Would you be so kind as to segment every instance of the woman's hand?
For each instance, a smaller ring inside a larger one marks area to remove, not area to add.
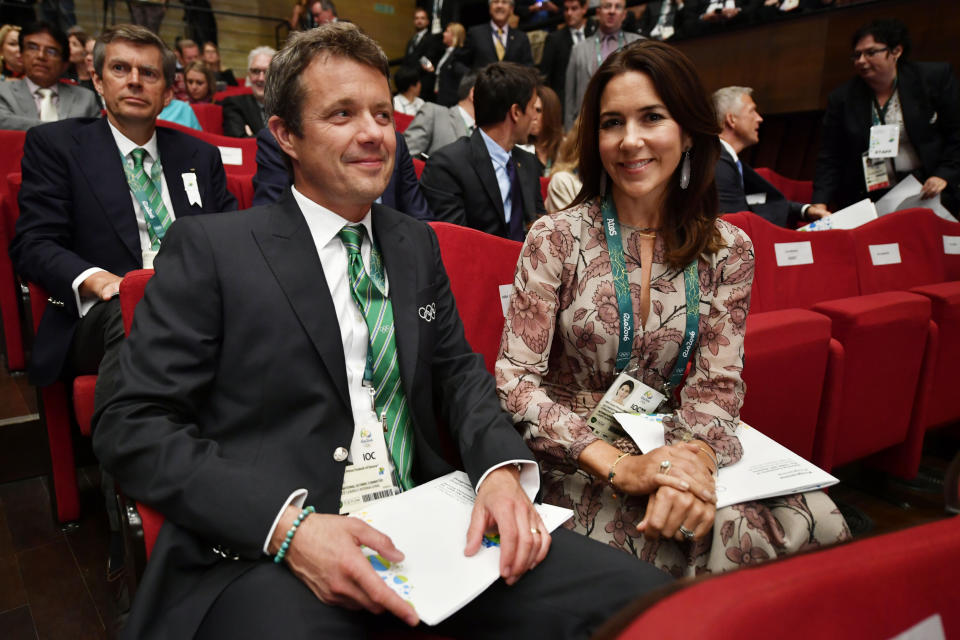
[[[625,457],[616,467],[616,472],[613,484],[615,489],[631,495],[649,495],[659,491],[662,487],[669,487],[678,492],[687,492],[705,502],[716,503],[715,484],[710,468],[700,454],[700,447],[691,443],[680,443],[657,448],[644,455]],[[670,461],[669,473],[660,472],[662,461]],[[682,483],[686,483],[688,489],[684,490]]]
[[[921,190],[922,199],[929,199],[941,193],[947,187],[947,182],[943,179],[936,176],[930,176],[924,183]]]
[[[679,491],[671,487],[663,486],[649,497],[644,517],[637,526],[637,530],[647,538],[652,540],[661,536],[681,541],[689,538],[680,531],[681,527],[689,532],[693,532],[689,539],[698,540],[704,537],[713,526],[716,510],[714,502],[701,500],[691,493]]]

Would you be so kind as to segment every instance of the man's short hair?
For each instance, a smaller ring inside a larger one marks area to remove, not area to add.
[[[70,51],[68,37],[58,26],[46,21],[37,21],[26,24],[20,31],[19,36],[19,44],[21,53],[25,51],[24,46],[24,39],[28,36],[40,33],[48,33],[60,47],[62,60],[68,60]]]
[[[474,91],[474,108],[476,125],[480,127],[492,125],[505,120],[512,106],[516,103],[523,112],[532,98],[539,80],[536,69],[509,62],[496,62],[488,65],[479,71]]]
[[[190,39],[185,38],[179,39],[176,43],[176,48],[179,53],[183,55],[185,49],[189,47],[197,47],[199,50],[199,45],[194,41]]]
[[[587,4],[587,0],[563,0],[562,5],[564,5],[568,2],[577,2],[581,7],[585,7]]]
[[[277,54],[276,50],[268,46],[259,46],[250,51],[248,55],[247,70],[251,67],[253,61],[257,56],[264,55],[270,56],[272,58]]]
[[[314,5],[319,3],[322,11],[330,11],[335,17],[339,17],[334,3],[332,0],[312,0],[309,6],[311,7]]]
[[[469,96],[470,92],[475,87],[478,73],[472,70],[465,73],[462,77],[458,86],[457,95],[457,102],[461,101],[465,99]]]
[[[409,89],[420,81],[419,71],[415,68],[408,66],[402,66],[394,73],[394,81],[398,93],[404,93]]]
[[[730,113],[738,112],[741,107],[741,100],[743,95],[752,96],[754,90],[749,87],[733,86],[729,86],[716,90],[713,94],[713,101],[717,116],[718,123],[722,130],[724,126],[726,115]]]
[[[119,24],[106,28],[97,39],[94,49],[94,66],[96,74],[102,78],[106,45],[116,41],[127,41],[138,45],[153,46],[160,50],[162,58],[162,69],[166,87],[173,87],[177,61],[175,54],[171,51],[160,37],[145,27],[131,24]]]
[[[264,105],[268,117],[275,115],[281,118],[289,130],[298,137],[302,137],[302,115],[306,92],[301,79],[303,73],[314,60],[321,56],[345,58],[373,68],[389,80],[389,65],[387,56],[376,42],[351,23],[336,22],[322,25],[314,29],[291,34],[283,48],[274,56],[267,74]]]
[[[511,5],[515,6],[515,0],[507,0]],[[488,0],[488,6],[493,3],[494,0]]]

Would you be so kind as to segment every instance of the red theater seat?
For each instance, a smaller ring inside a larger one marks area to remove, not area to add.
[[[213,134],[165,121],[158,121],[158,126],[168,127],[191,135],[220,148],[225,172],[229,175],[234,174],[248,176],[255,174],[257,169],[256,162],[257,143],[256,138],[237,138]]]
[[[414,119],[414,116],[395,111],[393,112],[395,127],[397,133],[403,133]]]
[[[417,178],[419,180],[422,174],[425,167],[425,162],[418,158],[412,158],[412,160]]]
[[[203,130],[208,133],[219,135],[223,135],[223,119],[222,106],[212,103],[196,103],[190,105],[194,112]]]
[[[26,369],[26,361],[23,340],[23,331],[20,313],[20,300],[21,294],[20,283],[15,273],[8,251],[9,245],[14,236],[16,220],[19,216],[18,195],[21,182],[18,158],[15,172],[0,174],[6,178],[0,180],[1,190],[0,197],[0,242],[2,246],[0,253],[0,313],[2,313],[4,336],[7,358],[8,371],[20,371]],[[18,153],[22,154],[22,139]],[[0,135],[0,144],[3,144],[2,135]],[[0,130],[0,134],[9,133]]]
[[[252,94],[253,92],[252,88],[248,87],[243,84],[236,86],[229,86],[222,91],[216,92],[214,94],[214,101],[220,103],[224,99],[231,96]],[[246,80],[238,80],[242,83]]]
[[[779,174],[773,170],[768,168],[755,168],[756,173],[769,182],[781,192],[787,200],[798,202],[805,204],[811,203],[813,189],[813,185],[812,181],[805,181],[788,178]]]

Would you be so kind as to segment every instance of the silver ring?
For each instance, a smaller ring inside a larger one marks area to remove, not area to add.
[[[531,533],[535,535],[539,535],[539,533],[540,533],[538,529],[534,527],[531,527],[530,530]]]
[[[681,534],[686,540],[692,540],[694,537],[694,531],[689,530],[681,525],[678,530]]]
[[[659,469],[659,473],[663,473],[665,475],[669,475],[672,465],[671,460],[664,460],[660,462]]]

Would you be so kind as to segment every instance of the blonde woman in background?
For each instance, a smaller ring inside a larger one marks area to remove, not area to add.
[[[582,187],[578,172],[579,147],[578,142],[579,117],[574,123],[573,127],[560,144],[555,161],[551,170],[547,197],[545,201],[545,208],[551,214],[569,207]]]
[[[462,24],[451,21],[447,26],[442,35],[442,40],[445,50],[435,66],[435,101],[444,106],[452,106],[458,103],[457,94],[461,78],[470,69],[463,61],[466,32]]]
[[[20,78],[23,74],[23,67],[19,43],[20,26],[7,24],[0,27],[0,70],[1,73],[0,80],[4,80],[8,78]]]

